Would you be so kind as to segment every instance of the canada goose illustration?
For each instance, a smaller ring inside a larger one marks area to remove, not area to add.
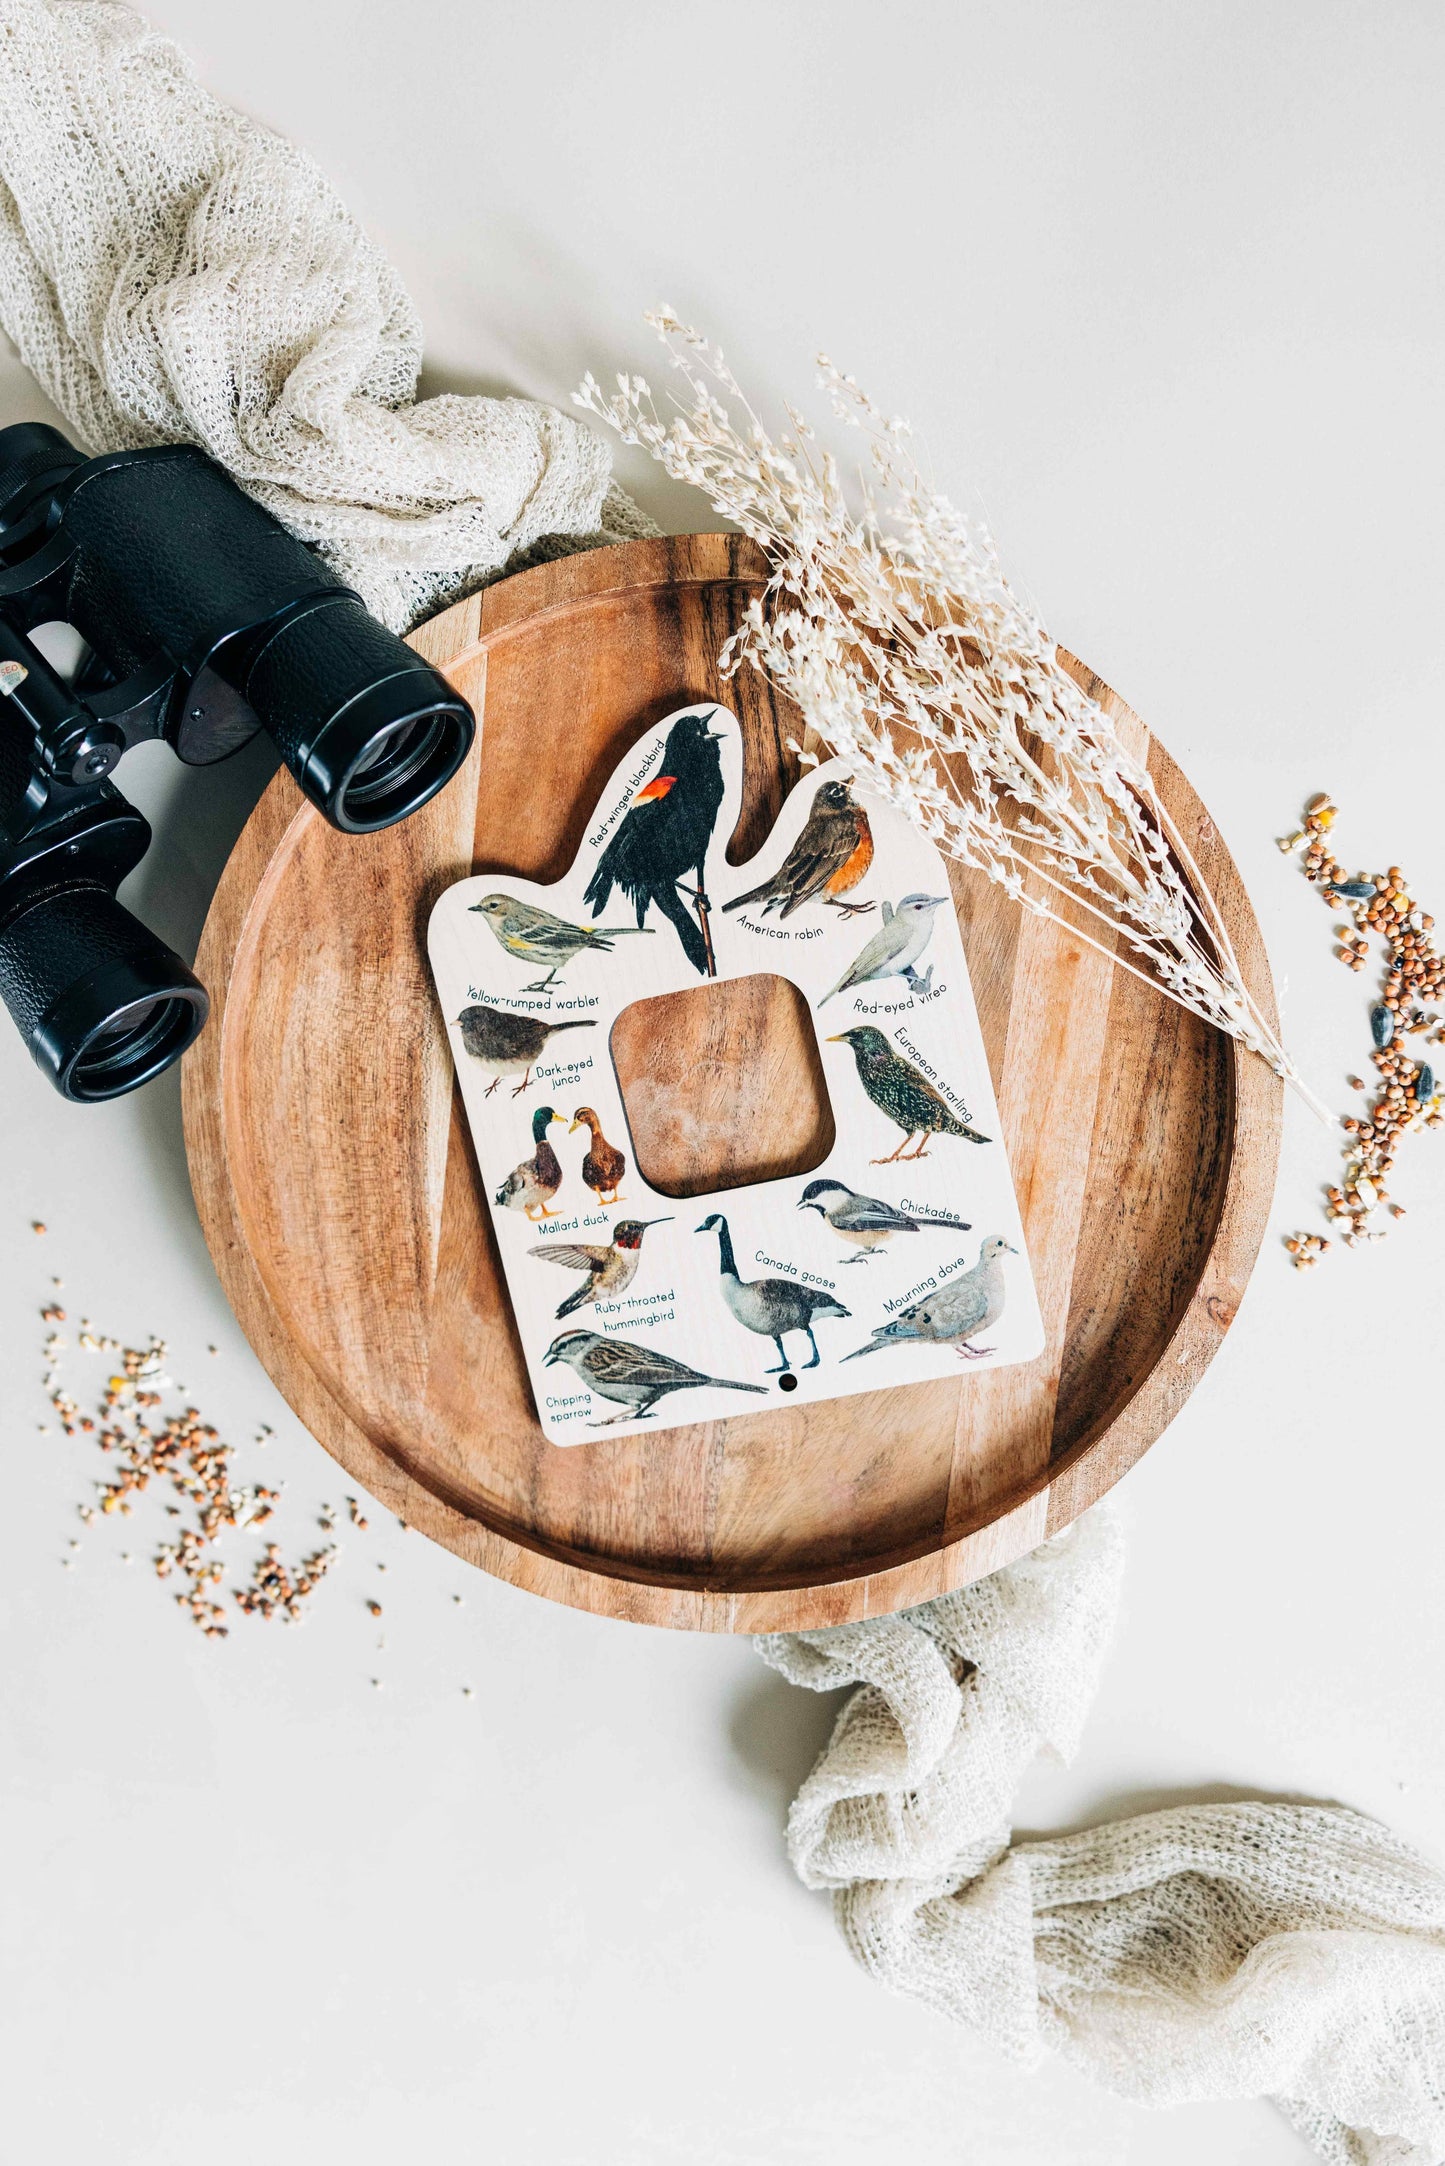
[[[602,1204],[611,1207],[623,1200],[618,1191],[626,1172],[627,1162],[623,1152],[605,1138],[598,1115],[588,1105],[577,1108],[568,1130],[569,1134],[584,1125],[589,1129],[591,1140],[583,1161],[582,1176],[585,1184],[593,1190]]]
[[[843,1239],[857,1244],[860,1253],[844,1260],[849,1263],[861,1261],[876,1253],[897,1233],[917,1232],[926,1228],[942,1228],[962,1232],[970,1229],[968,1223],[948,1214],[920,1211],[906,1212],[883,1200],[863,1195],[834,1179],[820,1179],[809,1183],[798,1204],[800,1210],[816,1210]]]
[[[724,1299],[735,1319],[751,1331],[772,1338],[780,1355],[779,1365],[767,1374],[789,1374],[791,1367],[783,1342],[784,1333],[803,1330],[809,1338],[812,1357],[803,1367],[809,1369],[819,1366],[820,1355],[813,1329],[814,1319],[827,1317],[848,1318],[851,1312],[828,1294],[789,1278],[773,1277],[744,1282],[738,1274],[728,1222],[722,1214],[712,1213],[696,1230],[700,1233],[715,1231],[719,1239],[721,1280]]]
[[[557,1215],[548,1209],[551,1198],[559,1191],[563,1176],[561,1164],[547,1137],[548,1126],[561,1118],[551,1107],[536,1109],[532,1117],[533,1156],[515,1168],[496,1192],[495,1203],[500,1207],[523,1210],[528,1217],[546,1218]]]
[[[535,1258],[585,1273],[584,1281],[562,1301],[555,1313],[559,1320],[595,1300],[616,1298],[628,1288],[637,1272],[644,1233],[650,1225],[671,1222],[666,1218],[651,1221],[621,1220],[614,1227],[610,1246],[567,1243],[535,1246],[528,1252]]]

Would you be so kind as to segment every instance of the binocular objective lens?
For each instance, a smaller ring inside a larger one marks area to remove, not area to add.
[[[397,722],[380,730],[367,746],[342,787],[343,809],[353,822],[370,825],[386,815],[390,801],[410,804],[415,778],[434,762],[436,752],[450,738],[449,718],[435,713]]]
[[[80,1101],[104,1100],[124,1093],[162,1072],[184,1051],[196,1032],[196,1011],[191,1002],[177,998],[161,998],[141,1004],[93,1033],[70,1068],[68,1096]]]

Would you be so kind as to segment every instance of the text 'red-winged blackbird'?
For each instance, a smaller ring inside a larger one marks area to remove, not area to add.
[[[657,773],[639,793],[598,860],[584,900],[600,917],[615,885],[634,906],[640,928],[650,902],[673,924],[686,956],[700,975],[716,976],[703,875],[705,859],[724,793],[718,735],[707,729],[714,710],[682,716],[669,731]],[[691,914],[683,892],[698,910],[696,922]],[[693,884],[683,890],[687,875]]]

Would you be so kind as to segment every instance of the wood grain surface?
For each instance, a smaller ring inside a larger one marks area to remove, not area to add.
[[[796,776],[797,719],[752,672],[722,684],[715,657],[765,573],[757,551],[736,537],[702,535],[602,550],[532,569],[452,608],[413,637],[478,709],[481,746],[442,797],[402,826],[366,839],[338,835],[278,775],[237,844],[208,917],[197,966],[214,999],[212,1022],[184,1063],[185,1125],[194,1192],[217,1269],[244,1329],[291,1406],[349,1473],[412,1525],[511,1583],[601,1613],[683,1628],[748,1631],[803,1628],[901,1608],[980,1576],[1067,1524],[1147,1450],[1192,1390],[1231,1322],[1261,1240],[1273,1188],[1281,1088],[1265,1068],[1060,928],[1023,914],[982,877],[956,870],[953,887],[1048,1335],[1045,1355],[1019,1367],[559,1451],[535,1422],[424,957],[425,918],[442,887],[475,870],[554,879],[569,865],[597,791],[640,730],[682,703],[716,697],[738,712],[744,731],[744,807],[729,859],[753,854]],[[807,1066],[810,1024],[779,981],[760,980],[721,1003],[684,999],[667,1040],[711,1114],[679,1124],[620,1020],[613,1040],[641,1157],[680,1194],[757,1174],[761,1149],[805,1165],[816,1141],[817,1106],[760,1142],[758,1114],[781,1067]],[[1234,866],[1188,783],[1115,694],[1077,671],[1133,738],[1212,886],[1257,999],[1272,1013],[1268,965]]]

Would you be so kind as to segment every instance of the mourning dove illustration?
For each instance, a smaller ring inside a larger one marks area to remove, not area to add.
[[[849,1361],[898,1343],[952,1343],[964,1359],[980,1359],[996,1350],[967,1343],[997,1322],[1005,1310],[1006,1290],[1001,1257],[1018,1252],[1001,1236],[991,1236],[983,1241],[978,1262],[968,1271],[948,1282],[874,1331],[871,1342],[842,1358]]]

